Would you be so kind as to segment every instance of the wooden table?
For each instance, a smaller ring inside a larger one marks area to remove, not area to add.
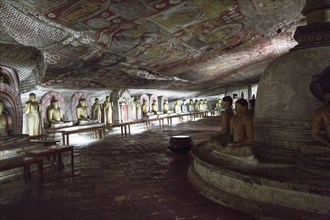
[[[55,145],[59,142],[61,141],[58,140],[30,140],[30,142],[35,143],[41,143],[45,145],[43,146],[50,146]]]
[[[67,144],[68,146],[69,144],[69,135],[78,133],[89,132],[94,132],[95,137],[96,136],[98,135],[99,138],[105,137],[105,126],[100,126],[102,127],[90,127],[84,128],[73,130],[66,131],[62,131],[62,135],[63,145]]]
[[[57,155],[58,165],[58,171],[62,171],[63,170],[62,153],[68,151],[72,152],[71,153],[71,173],[73,177],[74,175],[74,154],[73,150],[74,146],[66,145],[60,146],[62,145],[56,145],[48,148],[42,147],[40,147],[25,151],[24,153],[27,155],[37,158],[41,158],[46,157],[53,155]]]
[[[41,158],[29,157],[22,155],[18,156],[12,157],[9,158],[3,159],[0,160],[0,172],[16,168],[23,167],[24,175],[24,180],[26,184],[29,180],[30,182],[30,165],[36,163],[38,168],[39,180],[40,183],[43,183],[43,161]]]

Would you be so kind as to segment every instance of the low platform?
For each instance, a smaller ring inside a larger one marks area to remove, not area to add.
[[[193,162],[188,171],[188,176],[190,181],[195,188],[206,197],[219,203],[254,215],[259,218],[263,218],[271,216],[275,219],[281,218],[286,219],[290,218],[299,219],[326,219],[330,217],[330,181],[328,177],[320,176],[313,176],[297,172],[295,165],[291,164],[279,164],[263,163],[255,164],[233,163],[214,152],[205,142],[193,148],[192,152],[193,158]]]

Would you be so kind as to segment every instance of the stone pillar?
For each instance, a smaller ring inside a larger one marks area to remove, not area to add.
[[[127,89],[119,89],[121,90],[116,90],[112,92],[110,96],[110,100],[113,104],[113,123],[117,124],[119,123],[126,122],[128,119],[129,118],[128,111],[127,101],[131,100],[131,95]]]
[[[311,119],[313,110],[322,104],[313,96],[310,90],[311,81],[313,76],[321,73],[326,67],[330,66],[330,21],[329,17],[330,1],[307,1],[306,5],[302,12],[307,18],[307,25],[297,28],[294,38],[295,38],[299,44],[288,53],[278,58],[267,67],[259,83],[254,118],[254,133],[255,137],[254,148],[256,154],[260,159],[294,162],[300,147],[308,142],[312,140],[311,131]]]

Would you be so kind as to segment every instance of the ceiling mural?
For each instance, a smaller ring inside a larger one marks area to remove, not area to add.
[[[13,59],[12,67],[16,69],[22,80],[27,79],[32,73],[36,73],[36,63],[22,68],[31,57],[40,56],[37,60],[42,61],[47,68],[38,68],[45,73],[38,73],[38,80],[28,80],[32,85],[27,88],[32,88],[39,83],[46,88],[63,89],[67,88],[81,90],[115,89],[120,88],[185,90],[208,91],[209,87],[223,89],[237,84],[254,83],[258,81],[263,71],[270,62],[296,45],[293,36],[296,27],[305,24],[305,18],[299,13],[305,4],[305,0],[285,0],[281,1],[265,0],[141,0],[97,0],[93,1],[77,0],[34,0],[18,1],[0,0],[0,37],[1,48],[16,47],[11,51],[6,48],[6,55],[1,55],[0,65],[12,66],[6,57]],[[23,51],[31,49],[23,58],[19,48]]]

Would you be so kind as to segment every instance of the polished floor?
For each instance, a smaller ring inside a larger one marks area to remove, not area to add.
[[[45,185],[38,184],[36,173],[32,173],[32,182],[25,184],[22,177],[7,182],[0,183],[0,219],[21,219],[92,219],[118,220],[125,219],[151,219],[158,220],[201,219],[209,220],[218,219],[255,219],[250,216],[241,212],[222,206],[203,197],[194,190],[187,179],[187,168],[192,161],[190,154],[178,155],[168,150],[167,146],[169,139],[172,135],[186,134],[191,135],[195,144],[206,139],[208,135],[216,132],[218,119],[214,117],[167,126],[161,130],[157,124],[148,130],[138,127],[132,130],[132,135],[126,138],[122,138],[117,130],[109,132],[107,137],[99,141],[92,141],[87,137],[78,136],[70,142],[75,145],[75,177],[70,177],[69,155],[65,155],[65,170],[59,173],[53,170],[52,161],[48,162],[45,174]]]

